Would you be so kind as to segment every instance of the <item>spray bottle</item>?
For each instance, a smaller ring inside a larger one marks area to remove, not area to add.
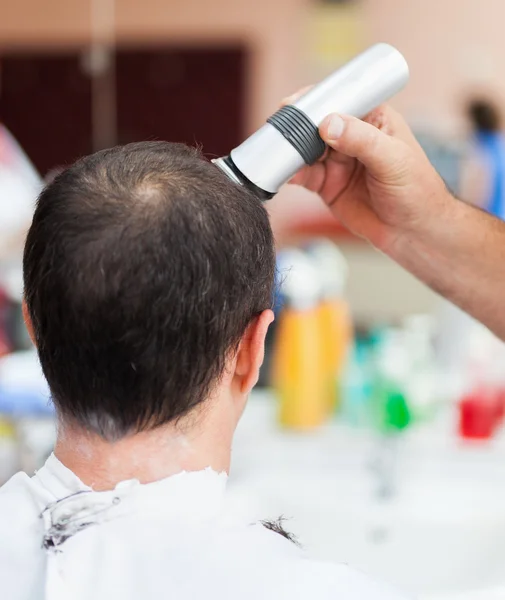
[[[322,361],[321,366],[322,374],[325,384],[328,411],[331,415],[340,404],[340,392],[343,367],[348,355],[352,337],[352,322],[349,306],[344,295],[344,291],[347,279],[348,269],[347,261],[336,245],[330,241],[322,239],[309,245],[308,250],[309,255],[314,261],[320,275],[322,290],[322,297],[318,309],[318,323],[320,331]]]
[[[318,308],[321,297],[321,289],[319,277],[312,261],[303,251],[294,248],[281,251],[278,256],[278,268],[283,278],[282,289],[284,304],[279,320],[273,359],[273,386],[279,401],[279,419],[281,424],[286,427],[299,430],[311,429],[322,424],[328,415],[327,400],[325,393],[325,382],[321,376],[322,350],[320,334]]]

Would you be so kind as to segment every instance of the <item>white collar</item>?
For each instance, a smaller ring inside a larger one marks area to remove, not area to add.
[[[55,500],[59,500],[72,494],[82,491],[91,491],[91,488],[83,483],[74,473],[60,462],[52,452],[41,469],[37,471],[33,478],[34,481],[38,481],[43,487],[55,497]]]
[[[201,471],[189,472],[185,471],[153,483],[143,484],[134,479],[118,483],[113,491],[96,492],[86,485],[69,469],[62,464],[52,453],[45,464],[33,477],[34,482],[39,484],[54,497],[55,503],[62,504],[64,499],[77,494],[82,499],[86,498],[86,505],[104,502],[108,498],[121,498],[123,504],[134,510],[141,510],[144,514],[149,513],[171,516],[178,515],[186,515],[196,520],[216,514],[221,511],[227,479],[226,472],[218,473],[209,467]]]

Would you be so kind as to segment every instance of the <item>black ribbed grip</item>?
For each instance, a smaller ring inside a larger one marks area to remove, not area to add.
[[[301,156],[306,164],[310,165],[317,161],[323,154],[325,150],[325,144],[320,135],[317,127],[305,113],[293,105],[288,105],[283,107],[266,120],[267,122],[277,129],[283,136],[297,151]]]

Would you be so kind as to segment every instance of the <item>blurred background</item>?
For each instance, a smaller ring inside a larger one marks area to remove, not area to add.
[[[54,439],[54,419],[48,391],[21,317],[23,243],[39,189],[77,157],[112,145],[147,139],[163,139],[201,145],[208,158],[224,155],[260,126],[287,94],[320,79],[376,41],[396,45],[411,66],[411,83],[392,103],[405,115],[436,168],[460,198],[505,218],[505,148],[501,119],[505,108],[505,5],[502,0],[207,0],[17,0],[0,2],[0,459],[0,484],[19,468],[33,472],[50,453]],[[505,405],[505,347],[493,335],[434,294],[385,257],[348,233],[333,218],[315,195],[287,185],[268,205],[278,245],[279,289],[276,300],[276,322],[269,336],[265,368],[239,429],[234,452],[229,502],[255,519],[286,515],[286,525],[316,557],[348,562],[424,598],[505,598],[505,439],[502,428]]]

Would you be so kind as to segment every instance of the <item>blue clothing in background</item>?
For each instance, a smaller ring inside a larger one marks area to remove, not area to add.
[[[477,148],[484,156],[489,173],[490,183],[490,193],[484,207],[487,211],[502,219],[505,219],[505,136],[500,132],[481,132],[476,135]]]

